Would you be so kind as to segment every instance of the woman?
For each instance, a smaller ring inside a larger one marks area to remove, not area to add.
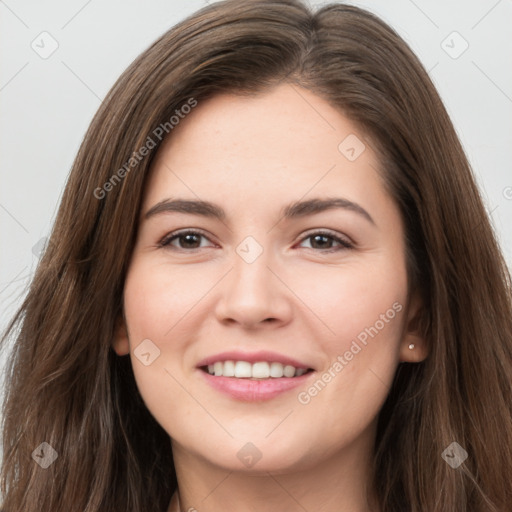
[[[512,499],[512,339],[510,278],[465,156],[439,96],[417,58],[393,30],[370,13],[355,7],[331,4],[313,13],[297,1],[226,1],[204,8],[162,36],[125,71],[108,95],[90,127],[72,169],[49,244],[28,295],[11,326],[18,326],[4,409],[4,457],[1,482],[6,511],[174,511],[267,510],[483,512],[507,510]]]

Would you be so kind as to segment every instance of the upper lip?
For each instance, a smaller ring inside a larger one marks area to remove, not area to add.
[[[306,370],[311,368],[311,366],[292,358],[275,352],[269,351],[245,352],[235,350],[231,351],[227,351],[206,357],[197,364],[197,368],[210,365],[220,361],[245,361],[250,363],[263,362],[278,362],[284,365],[289,365]]]

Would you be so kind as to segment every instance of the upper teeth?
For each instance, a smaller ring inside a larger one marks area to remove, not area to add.
[[[235,361],[230,360],[222,362],[218,362],[208,365],[208,373],[217,376],[244,378],[250,378],[265,379],[270,377],[274,378],[299,376],[304,374],[306,370],[302,368],[296,368],[290,365],[286,365],[276,362],[269,363],[267,362],[257,362],[253,364],[245,361]]]

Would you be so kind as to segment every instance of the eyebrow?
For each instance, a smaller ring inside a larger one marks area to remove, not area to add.
[[[347,199],[334,197],[335,198],[315,198],[303,201],[297,201],[290,204],[283,208],[280,215],[286,219],[300,218],[305,216],[317,214],[332,209],[343,209],[354,212],[360,215],[375,226],[375,222],[369,213],[362,207],[358,204]],[[156,204],[147,211],[143,218],[148,219],[156,215],[175,212],[198,215],[223,221],[227,218],[225,210],[220,206],[210,202],[201,200],[169,199],[164,199]]]

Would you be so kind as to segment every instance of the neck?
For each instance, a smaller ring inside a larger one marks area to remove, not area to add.
[[[313,463],[302,462],[293,468],[274,470],[262,467],[256,472],[257,465],[250,471],[241,471],[236,468],[222,468],[202,458],[195,456],[173,441],[173,451],[179,490],[173,497],[168,512],[196,511],[205,512],[219,512],[234,508],[239,512],[245,512],[261,510],[286,510],[291,512],[309,510],[320,512],[378,512],[370,487],[373,459],[373,443],[363,436],[348,447]]]

